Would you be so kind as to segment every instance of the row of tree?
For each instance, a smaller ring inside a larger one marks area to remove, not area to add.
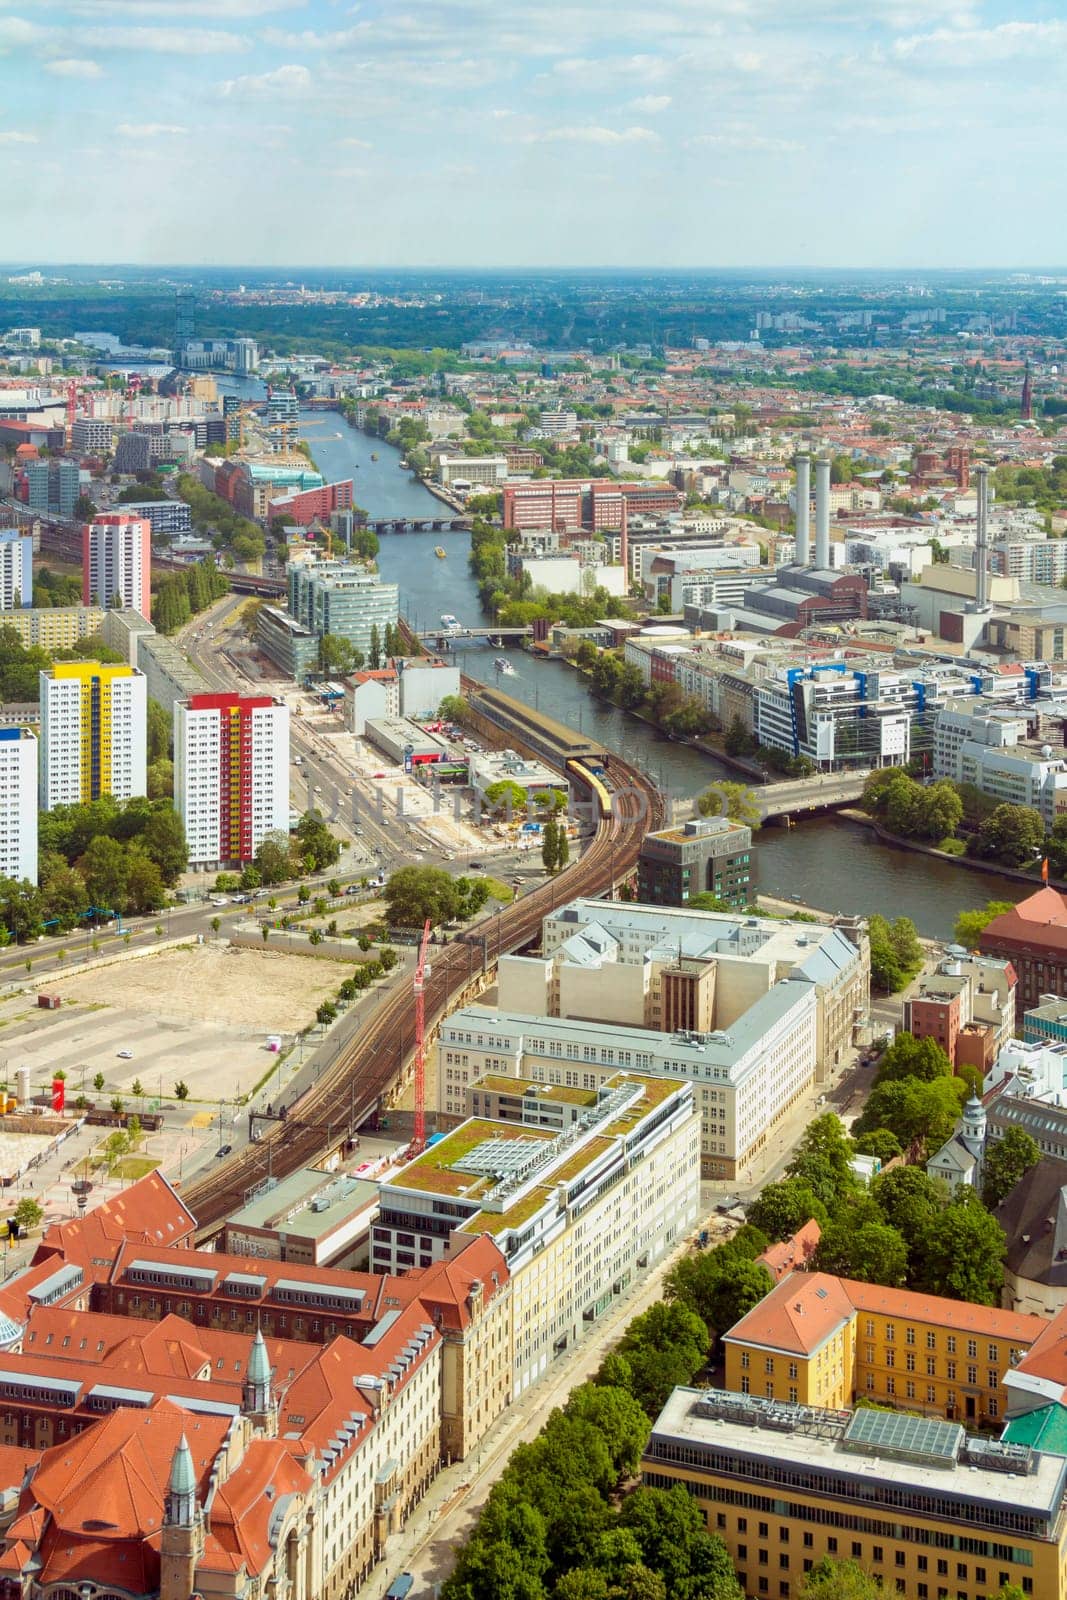
[[[589,640],[581,640],[576,647],[574,658],[578,666],[589,671],[592,687],[597,695],[626,709],[647,715],[668,733],[676,737],[695,737],[713,730],[717,725],[715,717],[697,697],[686,694],[677,683],[653,683],[647,686],[637,665],[624,662],[616,652],[600,650]]]
[[[230,591],[229,581],[218,569],[213,559],[205,559],[190,565],[185,571],[162,575],[156,582],[153,593],[153,620],[158,633],[169,634],[175,632],[194,616]]]
[[[893,768],[873,772],[866,782],[861,803],[868,812],[882,820],[889,831],[903,838],[929,842],[962,854],[1014,868],[1030,866],[1046,855],[1056,875],[1067,873],[1067,817],[1058,818],[1049,832],[1039,811],[1031,807],[994,801],[970,784],[958,784],[945,778],[924,786],[900,768]],[[956,837],[965,834],[965,844]]]
[[[553,872],[561,870],[569,863],[569,839],[565,821],[551,817],[542,824],[542,839],[541,858],[546,871]]]
[[[399,869],[391,875],[385,887],[385,899],[389,924],[397,928],[421,928],[428,918],[434,927],[453,921],[467,921],[486,904],[490,893],[489,884],[482,878],[452,877],[445,869],[428,866],[410,866]]]

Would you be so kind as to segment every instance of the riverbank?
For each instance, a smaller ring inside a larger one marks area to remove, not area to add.
[[[1036,888],[1044,885],[1039,871],[1014,868],[944,851],[934,846],[893,834],[874,818],[857,808],[843,807],[838,814],[852,823],[868,828],[885,844],[983,874],[1010,879]],[[1051,877],[1047,880],[1051,886],[1067,892],[1067,882]]]

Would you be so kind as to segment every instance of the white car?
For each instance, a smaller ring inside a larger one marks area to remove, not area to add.
[[[128,1049],[122,1049],[117,1052],[117,1058],[128,1060],[133,1058],[133,1052]]]

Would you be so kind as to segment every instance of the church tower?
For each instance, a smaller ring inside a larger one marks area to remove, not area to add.
[[[197,1564],[203,1551],[203,1528],[201,1512],[197,1500],[196,1479],[192,1456],[184,1433],[173,1456],[161,1536],[160,1554],[161,1558],[160,1600],[186,1600],[196,1589],[195,1577]]]
[[[277,1418],[275,1398],[273,1394],[269,1356],[261,1330],[257,1328],[248,1361],[245,1380],[243,1385],[242,1412],[252,1423],[255,1430],[273,1437],[277,1430]]]

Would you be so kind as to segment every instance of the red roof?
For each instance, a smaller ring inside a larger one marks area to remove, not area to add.
[[[772,1244],[756,1259],[767,1268],[778,1283],[791,1272],[804,1269],[816,1250],[821,1236],[821,1227],[815,1219],[810,1219],[790,1239]]]
[[[979,949],[992,954],[1000,953],[1003,948],[1016,946],[1031,947],[1067,948],[1067,898],[1047,885],[1019,903],[1012,910],[994,918],[979,936]]]

